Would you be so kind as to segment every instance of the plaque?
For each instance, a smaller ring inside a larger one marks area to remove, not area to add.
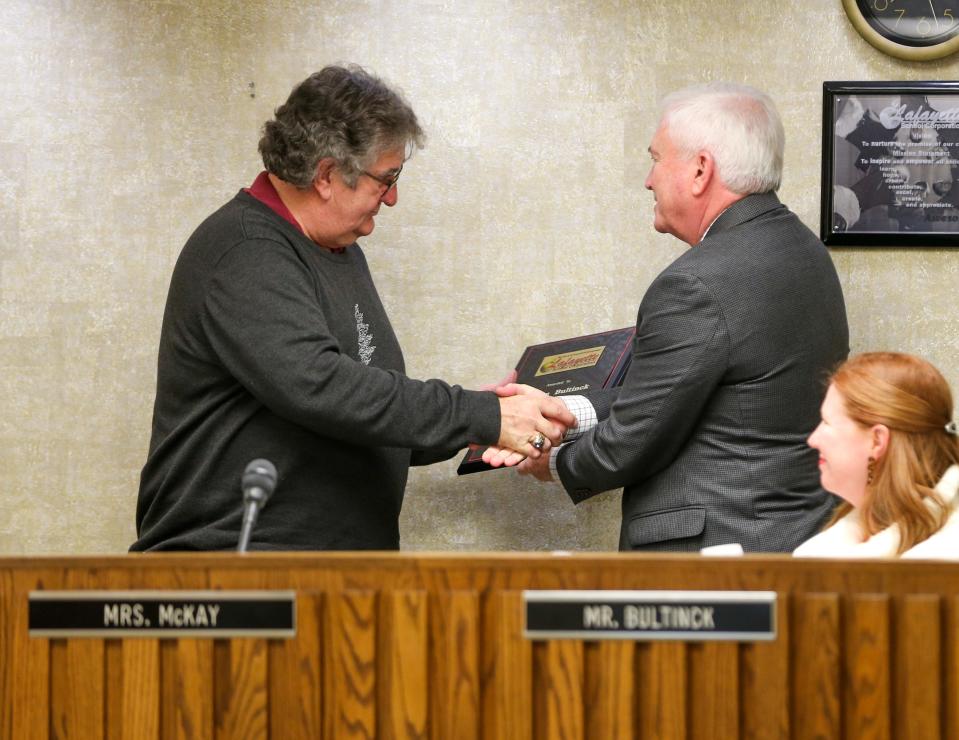
[[[516,366],[517,376],[516,382],[537,388],[552,396],[583,394],[591,390],[610,388],[620,385],[630,364],[635,327],[631,327],[535,345],[526,348]],[[481,460],[485,447],[468,449],[456,472],[461,475],[493,469]]]
[[[824,82],[821,237],[828,246],[959,246],[959,82]]]
[[[295,592],[289,591],[92,591],[32,591],[29,595],[29,636],[34,637],[72,637],[110,638],[131,637],[174,638],[190,637],[207,638],[241,637],[295,638]]]
[[[524,591],[525,622],[524,636],[531,639],[623,640],[646,641],[676,640],[681,641],[770,641],[776,638],[775,608],[777,593],[768,591],[628,591],[605,590],[587,591],[567,590],[563,591]]]

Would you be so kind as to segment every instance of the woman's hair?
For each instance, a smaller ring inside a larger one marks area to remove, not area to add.
[[[890,430],[887,450],[876,462],[864,502],[859,508],[866,531],[871,535],[894,524],[899,524],[901,535],[898,555],[924,540],[944,526],[948,512],[933,487],[951,465],[959,463],[959,438],[945,428],[952,421],[953,401],[948,384],[937,369],[921,358],[903,353],[874,352],[862,354],[846,360],[829,379],[841,396],[847,414],[856,422],[868,428],[880,423]],[[833,522],[850,511],[851,505],[845,502],[836,512]],[[930,499],[939,505],[928,506]]]
[[[768,95],[751,86],[729,83],[715,82],[686,88],[668,95],[663,101],[661,123],[667,127],[670,139],[682,156],[691,157],[701,150],[709,151],[714,158],[720,178],[731,191],[740,194],[763,193],[778,190],[781,181],[784,147],[784,129],[774,103]]]
[[[359,175],[385,152],[402,149],[408,157],[414,148],[423,146],[424,134],[411,107],[399,94],[358,66],[328,66],[313,74],[294,88],[286,102],[274,111],[274,118],[264,124],[259,148],[266,170],[298,188],[308,188],[314,180],[319,162],[324,158],[334,158],[348,186],[353,187]]]

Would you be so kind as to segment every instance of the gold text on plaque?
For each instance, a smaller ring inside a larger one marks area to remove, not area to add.
[[[535,374],[536,377],[561,372],[591,367],[597,364],[605,348],[604,345],[545,357],[541,363]]]

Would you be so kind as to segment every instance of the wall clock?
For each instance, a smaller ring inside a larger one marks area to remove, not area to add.
[[[843,0],[844,9],[855,28],[870,44],[887,54],[906,60],[922,61],[940,58],[959,51],[959,0]]]

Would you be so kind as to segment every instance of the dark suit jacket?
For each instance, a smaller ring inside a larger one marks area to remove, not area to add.
[[[700,243],[682,255],[653,281],[640,305],[631,366],[621,388],[589,394],[601,421],[598,426],[558,453],[557,468],[562,483],[575,503],[606,490],[624,486],[621,549],[654,550],[697,550],[703,546],[739,542],[748,551],[789,551],[821,528],[835,500],[820,487],[816,453],[804,442],[817,424],[827,376],[848,354],[848,328],[840,283],[826,247],[771,193],[746,196],[723,212]]]

